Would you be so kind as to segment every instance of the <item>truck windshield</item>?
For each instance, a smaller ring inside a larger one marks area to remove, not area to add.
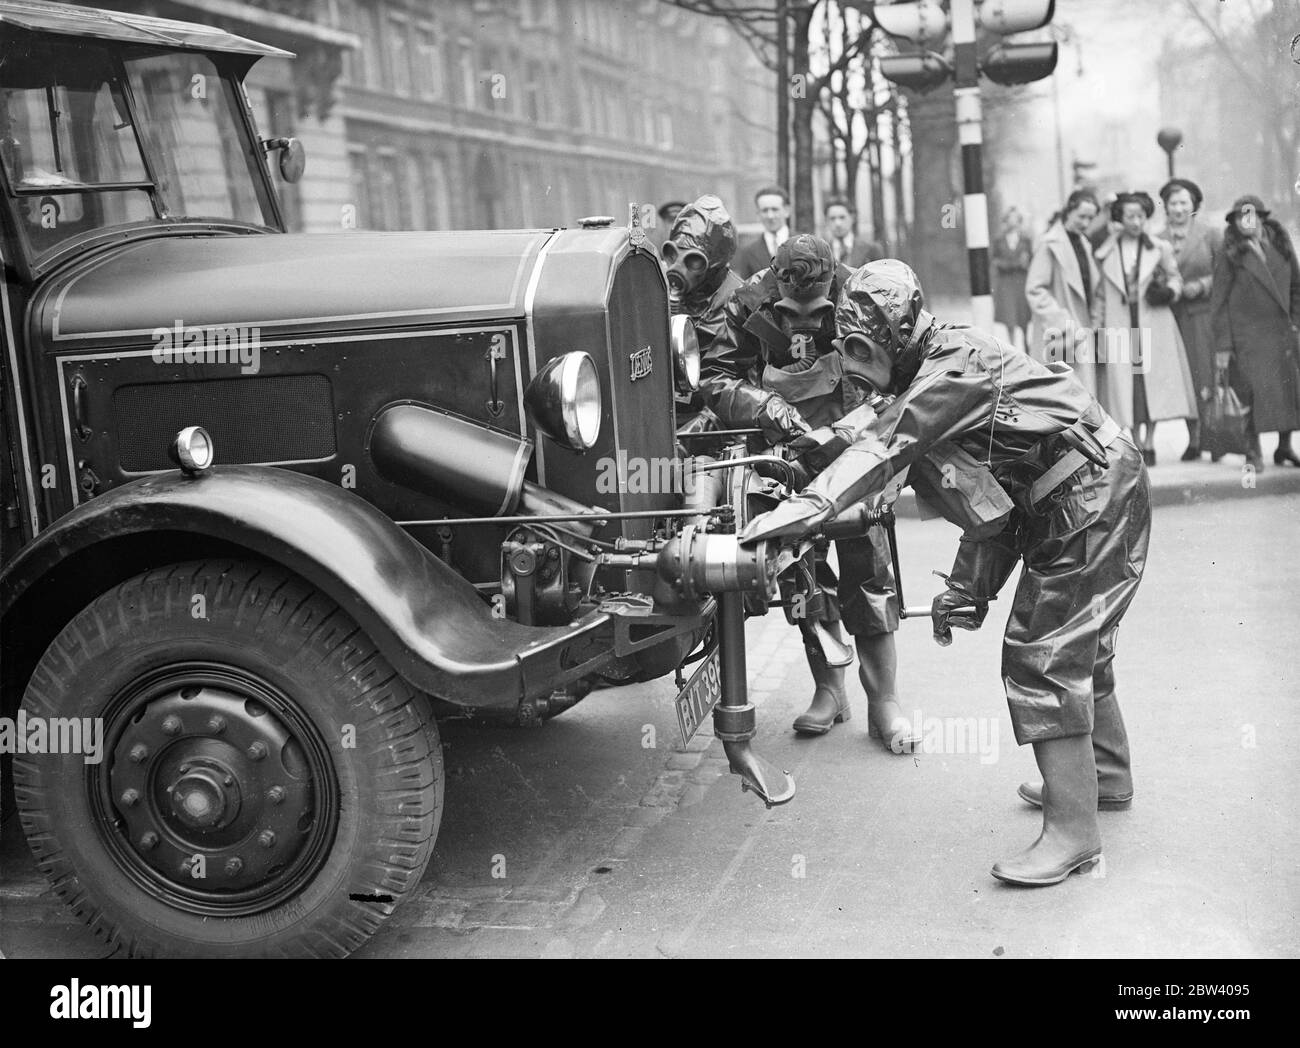
[[[0,157],[16,218],[38,258],[68,238],[99,229],[140,221],[191,219],[229,221],[264,226],[273,224],[262,208],[232,90],[206,55],[188,52],[126,55],[84,41],[50,41],[8,52],[0,63]]]

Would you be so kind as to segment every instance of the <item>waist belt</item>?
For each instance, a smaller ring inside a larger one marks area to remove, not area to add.
[[[1035,505],[1089,461],[1097,462],[1093,456],[1076,446],[1069,449],[1055,464],[1033,483],[1030,492],[1030,503]],[[1121,428],[1113,418],[1107,417],[1104,423],[1097,429],[1087,434],[1087,439],[1095,440],[1102,449],[1108,447],[1120,436]]]

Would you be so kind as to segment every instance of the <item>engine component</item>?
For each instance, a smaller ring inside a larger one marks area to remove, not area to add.
[[[508,514],[518,505],[524,484],[524,475],[532,453],[532,441],[485,427],[471,421],[436,409],[407,402],[390,405],[379,412],[367,436],[366,447],[380,475],[389,481],[455,504],[468,501],[499,514]]]
[[[659,553],[657,567],[656,601],[668,605],[686,602],[697,603],[709,594],[728,592],[751,592],[768,596],[776,581],[767,543],[758,543],[751,547],[741,547],[736,535],[707,533],[695,525],[687,525],[681,533],[668,541]]]

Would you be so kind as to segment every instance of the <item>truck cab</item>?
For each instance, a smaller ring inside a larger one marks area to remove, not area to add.
[[[745,700],[741,600],[771,596],[778,551],[735,542],[746,499],[742,471],[692,459],[675,434],[674,400],[699,382],[690,324],[670,319],[663,271],[639,228],[596,218],[566,229],[415,233],[286,234],[270,167],[291,180],[302,174],[301,146],[256,129],[241,81],[258,57],[284,52],[205,26],[54,4],[0,1],[0,321],[3,406],[0,711],[21,739],[12,761],[13,797],[38,862],[58,892],[106,940],[136,955],[346,955],[417,885],[434,848],[443,798],[436,712],[458,710],[526,722],[553,717],[596,689],[695,669],[678,702],[686,734],[710,711],[741,783],[771,805],[790,799],[794,783],[751,751],[754,710]]]

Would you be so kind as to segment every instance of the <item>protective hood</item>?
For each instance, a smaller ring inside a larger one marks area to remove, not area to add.
[[[893,360],[890,387],[879,392],[897,393],[911,381],[920,363],[920,348],[924,335],[933,324],[933,317],[923,309],[924,297],[918,278],[911,268],[897,259],[884,259],[870,262],[853,272],[840,294],[835,316],[837,334],[842,343],[857,333],[884,347]],[[852,376],[854,369],[851,354],[845,353],[845,371]]]
[[[725,277],[735,253],[737,240],[734,226],[728,212],[719,198],[713,195],[704,195],[682,208],[674,221],[661,251],[667,270],[671,304],[677,306],[685,299],[701,293],[712,293]]]
[[[833,314],[834,306],[829,297],[836,270],[836,264],[829,244],[817,237],[805,233],[788,238],[777,250],[772,266],[781,298],[775,303],[775,309],[788,333],[813,333],[821,328],[823,319]]]

